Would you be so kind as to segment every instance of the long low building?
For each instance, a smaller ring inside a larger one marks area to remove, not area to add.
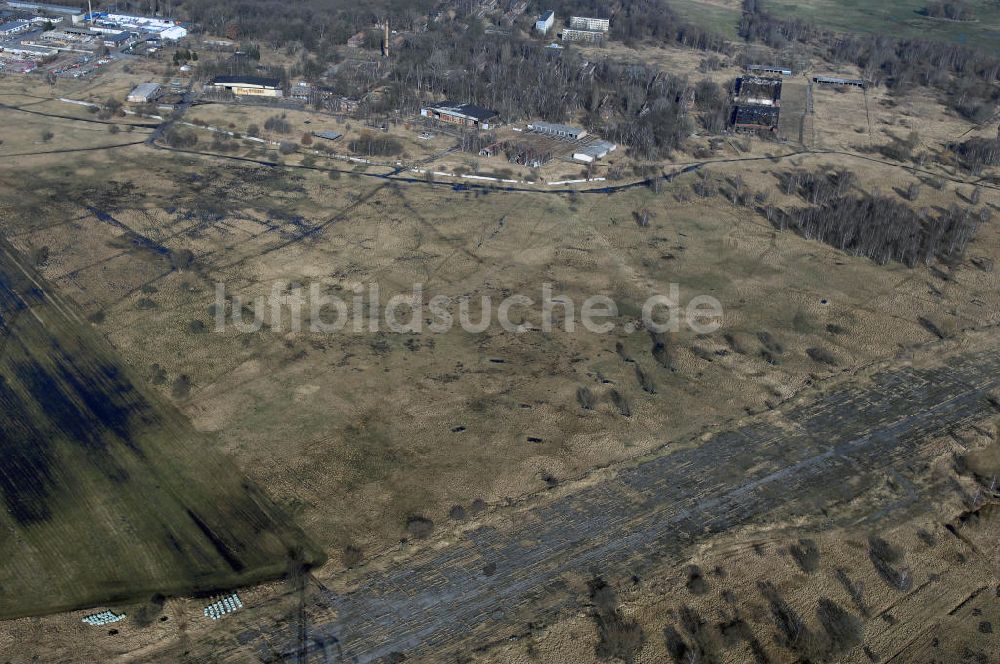
[[[246,76],[217,76],[206,86],[220,90],[226,90],[235,95],[276,97],[282,97],[283,93],[280,80],[276,78],[270,78]]]
[[[0,24],[0,39],[6,38],[27,31],[31,29],[31,25],[28,21],[22,20],[14,20],[6,23]]]
[[[610,28],[610,23],[609,19],[603,18],[598,18],[575,16],[570,16],[570,28],[581,30],[597,31],[608,32]]]
[[[602,31],[597,31],[577,29],[572,29],[566,28],[559,34],[563,41],[572,42],[599,43],[604,41],[606,34]]]
[[[611,142],[602,140],[598,140],[575,151],[573,155],[573,159],[586,163],[591,163],[596,160],[603,158],[613,151],[617,149],[617,145]]]
[[[576,140],[583,138],[589,134],[585,129],[568,125],[542,122],[535,122],[527,125],[527,128],[531,131],[567,139]]]
[[[474,127],[486,130],[498,123],[499,114],[495,111],[471,104],[458,104],[454,102],[446,101],[421,108],[420,116],[451,124]]]
[[[781,67],[769,65],[751,64],[746,66],[746,71],[757,73],[761,73],[778,74],[784,76],[791,76],[793,72],[790,68]]]
[[[827,76],[813,76],[813,82],[820,84],[825,84],[849,86],[863,88],[867,88],[867,82],[862,79],[852,79]]]

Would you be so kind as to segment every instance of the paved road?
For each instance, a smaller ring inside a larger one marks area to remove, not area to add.
[[[314,661],[326,661],[323,652],[337,652],[332,661],[371,662],[395,652],[438,660],[475,632],[489,640],[501,637],[519,626],[513,615],[526,607],[529,615],[551,615],[575,601],[561,580],[564,573],[624,575],[648,562],[681,560],[690,543],[775,512],[798,509],[815,514],[825,506],[849,499],[882,482],[886,471],[909,478],[919,475],[920,448],[928,439],[996,412],[985,394],[1000,385],[1000,348],[985,353],[951,358],[948,365],[933,369],[902,368],[881,373],[863,390],[844,388],[812,403],[797,406],[780,416],[716,436],[701,446],[665,455],[621,472],[617,477],[530,510],[509,534],[487,526],[472,531],[444,549],[422,552],[401,567],[366,578],[355,592],[344,596],[325,591],[311,610],[307,642]],[[259,655],[273,662],[275,641],[287,643],[282,652],[289,661],[298,655],[294,634],[271,631]]]

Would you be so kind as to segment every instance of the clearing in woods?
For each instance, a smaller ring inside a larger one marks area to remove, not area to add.
[[[288,551],[301,547],[309,561],[318,562],[322,557],[258,490],[244,479],[178,412],[145,391],[70,305],[54,294],[5,242],[0,244],[0,502],[0,529],[9,534],[0,540],[0,618],[45,614],[115,601],[144,600],[154,593],[189,593],[245,584],[279,576],[285,569]]]

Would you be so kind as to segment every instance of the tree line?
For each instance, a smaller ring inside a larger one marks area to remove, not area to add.
[[[880,264],[896,261],[912,267],[922,263],[949,262],[961,259],[968,245],[973,239],[980,224],[988,220],[990,214],[984,209],[979,211],[954,205],[936,213],[928,209],[915,210],[909,206],[878,192],[861,192],[856,196],[857,180],[853,173],[844,170],[830,174],[821,171],[794,171],[779,175],[780,187],[785,194],[797,194],[812,205],[785,211],[770,205],[761,206],[760,212],[776,227],[782,230],[792,230],[804,238],[821,241],[853,255],[866,257]]]

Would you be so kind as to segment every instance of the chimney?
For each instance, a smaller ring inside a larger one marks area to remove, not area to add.
[[[387,16],[384,23],[384,35],[382,47],[382,53],[383,57],[388,58],[390,55],[389,47],[390,49],[390,39],[389,20]]]

